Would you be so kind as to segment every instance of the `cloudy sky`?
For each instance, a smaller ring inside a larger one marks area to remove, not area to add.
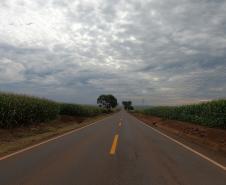
[[[170,105],[188,103],[226,97],[226,0],[107,0],[0,0],[0,90],[34,95],[48,98],[59,101],[83,103],[95,103],[98,95],[105,93],[113,93],[119,100],[128,99],[133,100],[135,104],[141,104],[144,100],[144,104],[159,105]]]

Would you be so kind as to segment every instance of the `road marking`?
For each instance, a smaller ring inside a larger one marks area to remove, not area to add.
[[[223,165],[217,162],[201,153],[195,150],[180,142],[170,137],[156,129],[150,126],[134,117],[134,118],[147,127],[152,129],[154,131],[163,136],[176,143],[182,147],[190,151],[204,159],[217,166],[223,170],[226,171],[226,167]]]
[[[0,161],[2,161],[3,160],[11,157],[21,153],[32,149],[39,146],[44,144],[58,139],[67,135],[69,135],[73,133],[86,128],[95,124],[111,117],[112,116],[108,116],[108,117],[103,118],[99,120],[85,126],[78,128],[75,129],[67,132],[63,134],[52,138],[36,144],[25,148],[17,151],[15,152],[2,157],[0,157]]]
[[[122,122],[120,121],[119,123],[119,127],[121,127],[122,126]]]
[[[117,147],[118,139],[119,135],[117,133],[114,138],[110,152],[110,155],[114,155]]]

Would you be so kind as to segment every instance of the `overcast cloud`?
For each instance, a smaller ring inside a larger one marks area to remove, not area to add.
[[[170,105],[195,102],[219,98],[225,98],[226,86],[226,0],[133,0],[127,1],[117,0],[13,0],[0,0],[0,90],[34,95],[49,98],[60,101],[83,103],[95,103],[97,96],[103,93],[113,93],[119,100],[126,99],[131,99],[137,104],[141,104],[143,98],[146,105],[166,104]]]

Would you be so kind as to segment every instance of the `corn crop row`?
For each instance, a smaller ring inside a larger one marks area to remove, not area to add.
[[[85,105],[72,104],[66,103],[64,103],[60,105],[60,114],[64,115],[75,116],[85,116],[90,117],[88,116],[93,116],[103,113],[103,109],[99,108],[100,107]]]
[[[172,119],[191,122],[194,123],[205,126],[222,128],[226,129],[226,100],[215,100],[209,102],[197,104],[190,105],[176,106],[162,106],[147,108],[139,111],[143,113],[148,115],[152,115],[162,117],[166,119]]]
[[[0,93],[0,128],[10,128],[22,126],[27,126],[31,124],[34,124],[42,122],[46,122],[57,118],[61,114],[69,115],[74,116],[93,116],[102,113],[102,109],[94,106],[87,106],[72,104],[59,103],[45,99],[40,98],[14,94],[6,93]]]

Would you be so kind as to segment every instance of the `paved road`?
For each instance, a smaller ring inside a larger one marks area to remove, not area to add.
[[[226,185],[226,171],[223,170],[204,159],[189,151],[159,134],[146,126],[140,123],[132,116],[122,111],[104,120],[60,138],[34,148],[30,150],[0,161],[0,184],[3,185]],[[120,125],[120,118],[122,120]],[[118,134],[118,141],[116,136]]]

